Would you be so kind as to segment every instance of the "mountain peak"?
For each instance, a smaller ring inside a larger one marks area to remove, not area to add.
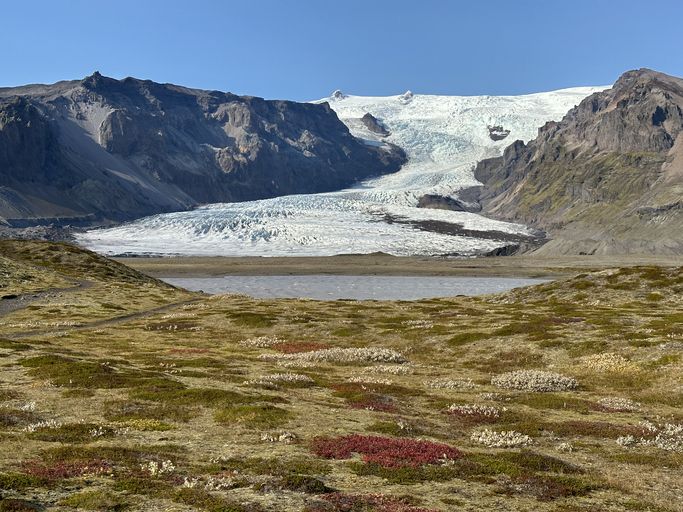
[[[478,164],[474,175],[486,185],[480,197],[484,211],[501,220],[520,222],[547,230],[554,240],[542,248],[543,254],[615,254],[625,252],[675,254],[683,253],[683,217],[680,205],[680,192],[683,186],[683,154],[680,137],[683,132],[683,80],[647,68],[625,72],[611,88],[587,97],[558,123],[549,123],[539,131],[539,136],[527,144],[508,147],[503,157],[485,160]]]
[[[87,76],[80,82],[87,88],[95,88],[107,82],[116,82],[115,79],[103,76],[99,71],[95,71],[92,75]]]
[[[614,90],[619,90],[630,89],[640,85],[645,85],[657,83],[668,88],[672,87],[683,88],[683,80],[679,78],[668,75],[664,73],[645,68],[641,68],[624,72],[614,84]]]

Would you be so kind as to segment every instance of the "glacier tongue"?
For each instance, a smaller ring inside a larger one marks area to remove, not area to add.
[[[527,227],[492,220],[470,213],[416,208],[418,197],[427,194],[457,197],[458,190],[478,184],[472,172],[475,163],[484,158],[500,155],[506,146],[517,139],[527,141],[536,135],[538,127],[551,120],[558,120],[572,107],[588,95],[606,87],[583,87],[521,96],[438,96],[409,94],[387,97],[366,97],[335,94],[326,99],[353,134],[371,144],[395,143],[406,150],[410,160],[399,172],[365,181],[350,189],[332,193],[288,196],[265,200],[211,205],[191,211],[152,216],[113,228],[90,231],[79,236],[79,241],[91,249],[107,254],[135,253],[143,254],[299,256],[381,252],[398,255],[475,254],[504,245],[504,241],[474,235],[472,231],[492,231],[522,235],[531,234]],[[415,225],[429,221],[461,226],[467,233],[455,235],[417,229]],[[385,138],[371,130],[361,119],[368,113],[372,114],[391,133]],[[509,135],[500,141],[490,136],[494,129],[498,133],[509,131]]]

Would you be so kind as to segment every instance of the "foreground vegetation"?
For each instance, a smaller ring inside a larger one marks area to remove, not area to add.
[[[637,267],[596,272],[496,296],[429,300],[415,302],[260,300],[239,296],[210,297],[178,290],[108,260],[63,244],[0,241],[0,432],[0,510],[69,510],[344,511],[415,512],[439,510],[545,510],[549,511],[610,510],[677,511],[683,499],[683,391],[681,383],[683,336],[683,272],[681,268]]]

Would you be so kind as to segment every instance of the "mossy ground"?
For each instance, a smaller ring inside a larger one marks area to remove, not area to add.
[[[681,383],[683,331],[683,271],[679,268],[639,267],[593,273],[495,296],[430,300],[416,302],[260,300],[239,296],[208,297],[178,290],[99,257],[60,243],[2,242],[0,248],[4,293],[40,292],[78,282],[89,285],[42,297],[0,317],[0,510],[169,510],[252,511],[346,510],[338,503],[376,503],[357,510],[642,510],[675,511],[681,500],[683,455],[653,447],[622,448],[614,439],[637,431],[641,420],[683,422]],[[452,462],[414,467],[386,467],[358,459],[327,460],[313,455],[310,442],[317,437],[339,437],[353,434],[428,440],[456,447],[463,456]],[[374,363],[310,363],[288,368],[274,358],[323,347],[385,347],[401,352],[410,362],[408,371],[398,373]],[[577,391],[540,394],[498,389],[490,385],[491,375],[518,369],[545,369],[575,377],[581,385]],[[472,443],[470,433],[483,427],[527,433],[534,445],[523,449],[491,449]],[[507,411],[482,425],[445,413],[452,403],[492,405]],[[275,386],[267,389],[245,383],[265,375],[288,372],[309,375],[316,384],[308,387]],[[598,370],[586,364],[588,355],[618,353],[630,362],[628,372]],[[604,397],[626,397],[641,404],[636,412],[609,412],[598,405]],[[278,336],[288,349],[252,348],[238,342],[261,336]],[[425,383],[436,379],[472,381],[461,389],[434,388]],[[380,508],[378,498],[357,498],[380,493],[405,508]],[[557,450],[561,443],[571,443],[573,451]]]

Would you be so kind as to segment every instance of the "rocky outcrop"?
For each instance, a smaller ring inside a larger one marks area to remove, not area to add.
[[[469,203],[459,198],[458,199],[451,197],[434,194],[426,194],[419,197],[417,207],[419,208],[436,209],[467,212],[478,212],[481,208],[478,203]]]
[[[552,239],[537,252],[546,254],[683,253],[683,210],[679,207],[683,193],[683,86],[683,80],[643,69],[625,73],[611,89],[591,95],[568,113],[561,122],[549,122],[540,129],[537,138],[526,144],[517,140],[506,149],[501,157],[482,161],[476,166],[475,175],[483,184],[479,199],[486,214],[500,219],[524,223],[545,230]]]
[[[366,128],[372,132],[382,137],[390,136],[390,133],[382,123],[376,117],[369,113],[366,113],[361,119],[361,121]]]
[[[216,91],[198,90],[130,78],[115,80],[96,73],[80,81],[0,89],[0,216],[14,222],[47,219],[125,220],[154,213],[187,209],[203,203],[243,201],[296,193],[312,193],[335,190],[371,176],[397,171],[406,159],[402,150],[393,145],[370,146],[353,137],[328,105],[265,100]]]
[[[491,126],[487,126],[489,134],[489,138],[494,141],[498,141],[503,140],[509,136],[510,130],[504,128],[500,125]]]

